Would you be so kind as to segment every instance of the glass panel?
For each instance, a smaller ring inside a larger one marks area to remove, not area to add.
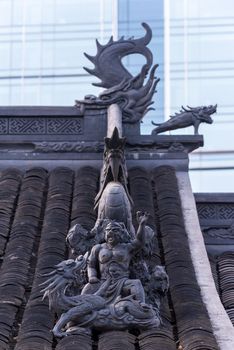
[[[227,169],[225,170],[209,170],[191,171],[189,172],[192,185],[192,188],[193,192],[229,192],[229,193],[234,191],[233,183],[234,173],[234,169]],[[222,181],[219,180],[222,179]]]

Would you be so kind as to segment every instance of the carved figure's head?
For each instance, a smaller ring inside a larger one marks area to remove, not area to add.
[[[105,241],[109,244],[113,246],[114,246],[119,243],[124,243],[129,242],[130,238],[130,236],[124,224],[124,223],[111,220],[106,226],[105,231]]]
[[[66,238],[67,243],[73,255],[74,254],[76,256],[83,254],[87,251],[87,246],[86,241],[88,236],[88,232],[82,225],[78,224],[76,224],[70,229]]]
[[[164,295],[168,291],[169,283],[168,275],[167,274],[164,266],[157,265],[152,272],[151,277],[151,282],[153,289],[159,293],[159,294]]]
[[[188,112],[192,112],[192,114],[196,116],[196,118],[203,122],[210,124],[214,123],[213,122],[213,118],[212,120],[211,115],[215,113],[217,108],[217,103],[216,105],[212,105],[206,106],[197,107],[193,108],[188,106],[188,107],[186,110],[184,107],[184,110]]]

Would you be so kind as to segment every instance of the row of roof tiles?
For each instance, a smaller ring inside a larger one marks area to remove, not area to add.
[[[40,285],[44,280],[43,274],[52,270],[55,264],[66,258],[68,254],[65,239],[69,227],[76,223],[80,223],[87,229],[91,229],[95,223],[96,215],[93,209],[94,198],[98,190],[99,172],[95,169],[88,166],[75,171],[68,168],[59,167],[49,173],[43,168],[33,168],[23,173],[10,168],[2,173],[0,179],[0,223],[1,221],[0,244],[2,263],[0,274],[0,349],[35,350],[72,349],[82,344],[82,349],[90,349],[99,342],[91,339],[88,335],[67,337],[57,344],[51,333],[55,318],[49,310],[47,301],[43,300]],[[179,344],[183,350],[208,349],[217,349],[206,310],[201,299],[199,288],[196,282],[183,223],[175,172],[171,167],[159,167],[149,176],[146,170],[139,168],[129,169],[129,182],[130,192],[134,202],[134,213],[138,210],[147,210],[150,214],[150,225],[158,231],[158,239],[154,243],[154,253],[150,264],[165,264],[170,280],[170,292],[162,307],[162,317],[165,325],[159,330],[140,334],[129,334],[124,331],[121,337],[118,333],[101,335],[98,348],[104,350],[125,348],[128,342],[128,349],[135,348],[135,342],[141,350],[157,349],[174,350]],[[220,259],[220,283],[225,287],[221,294],[224,298],[226,286]],[[231,314],[233,304],[225,299]]]

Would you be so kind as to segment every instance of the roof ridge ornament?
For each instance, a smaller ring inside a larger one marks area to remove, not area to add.
[[[157,64],[152,66],[153,62],[153,54],[147,46],[152,38],[152,30],[148,24],[141,23],[147,33],[142,38],[136,39],[132,37],[126,39],[123,37],[116,41],[111,37],[107,44],[102,45],[96,40],[97,52],[96,56],[91,56],[85,53],[85,56],[95,65],[94,69],[84,68],[88,73],[97,77],[102,81],[98,83],[93,83],[93,85],[107,88],[99,96],[89,95],[83,100],[76,100],[76,106],[80,107],[93,105],[102,107],[106,107],[112,104],[117,103],[122,110],[124,123],[136,123],[140,121],[148,111],[154,109],[150,107],[153,103],[152,98],[156,91],[156,87],[160,79],[155,76],[155,72],[158,66]],[[123,58],[132,54],[142,54],[146,59],[146,63],[142,67],[140,73],[134,76],[125,68],[122,62]],[[148,81],[144,82],[149,72]]]
[[[152,134],[154,135],[163,132],[193,126],[194,128],[194,134],[197,135],[199,134],[198,131],[200,124],[203,123],[212,124],[213,120],[211,117],[212,114],[216,113],[217,108],[217,104],[215,105],[203,106],[197,107],[193,107],[187,106],[187,108],[181,106],[181,109],[179,113],[175,113],[175,115],[171,116],[170,115],[170,119],[162,123],[156,123],[152,121],[150,122],[157,127],[153,129]]]

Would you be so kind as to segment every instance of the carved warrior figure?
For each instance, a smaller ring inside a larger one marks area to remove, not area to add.
[[[84,55],[95,65],[95,69],[83,68],[89,73],[101,79],[101,83],[94,83],[94,85],[106,88],[98,97],[91,95],[86,96],[84,100],[76,100],[76,106],[83,108],[83,106],[108,106],[114,103],[118,103],[122,110],[123,114],[123,122],[130,123],[134,123],[142,119],[145,114],[153,108],[149,108],[153,103],[151,100],[156,91],[156,87],[159,79],[154,76],[156,68],[159,66],[155,65],[151,68],[153,59],[151,51],[147,47],[152,37],[152,33],[151,28],[145,23],[142,24],[146,31],[146,35],[139,39],[130,38],[125,40],[124,36],[115,42],[112,37],[106,45],[102,45],[96,40],[97,52],[96,56]],[[140,73],[134,77],[126,69],[122,63],[122,58],[131,54],[140,54],[145,56],[147,62],[142,68]],[[151,69],[148,80],[144,86],[145,79],[150,69]]]
[[[80,327],[85,328],[99,330],[127,329],[131,328],[146,329],[153,327],[158,327],[160,323],[159,311],[161,295],[164,295],[167,290],[168,284],[168,277],[162,267],[156,267],[152,273],[145,287],[147,291],[147,297],[151,303],[145,304],[145,292],[140,280],[129,278],[129,267],[131,256],[141,249],[144,244],[145,225],[149,214],[138,213],[139,228],[135,239],[131,240],[129,235],[123,223],[110,221],[105,230],[105,242],[94,246],[89,257],[88,268],[88,284],[84,285],[86,279],[85,272],[88,254],[87,252],[84,256],[80,256],[75,260],[71,259],[64,261],[57,265],[55,270],[48,274],[49,279],[44,284],[44,297],[49,297],[49,307],[58,313],[59,319],[53,330],[54,335],[58,337],[70,334],[73,330],[77,331]],[[72,295],[74,286],[80,294]],[[69,323],[69,331],[64,332],[63,328]]]
[[[81,288],[84,282],[84,261],[86,261],[87,256],[83,258],[81,257],[75,260],[70,259],[57,265],[55,270],[50,274],[50,278],[43,285],[47,285],[44,290],[44,297],[49,297],[50,308],[58,313],[59,319],[54,328],[53,332],[56,337],[60,337],[72,334],[72,330],[77,332],[81,328],[87,330],[91,329],[100,330],[127,329],[131,328],[146,329],[152,327],[156,327],[160,325],[160,321],[158,308],[151,305],[140,302],[133,294],[123,296],[119,294],[116,299],[110,302],[104,296],[98,295],[108,291],[107,286],[102,285],[100,289],[97,293],[76,295],[72,296],[69,295],[73,284]],[[112,266],[109,270],[109,276],[110,280],[109,289],[111,295],[111,282],[113,279],[116,285],[117,278],[117,269]],[[63,329],[69,322],[69,327],[65,332]],[[159,293],[155,287],[154,291]],[[115,288],[114,291],[117,295]]]
[[[123,293],[127,295],[134,295],[136,300],[143,303],[145,302],[144,290],[140,280],[129,279],[129,267],[132,256],[141,249],[144,244],[145,225],[148,218],[148,214],[138,213],[138,218],[139,226],[135,240],[130,240],[130,237],[123,224],[113,221],[109,222],[105,229],[105,242],[102,244],[98,244],[93,247],[89,258],[88,269],[88,273],[89,283],[84,288],[82,292],[84,294],[90,293],[104,296],[108,303],[110,303]]]
[[[198,135],[198,128],[201,123],[205,123],[212,124],[213,122],[212,118],[209,116],[216,112],[217,104],[213,106],[211,105],[207,107],[206,106],[193,108],[188,106],[185,108],[182,106],[180,113],[176,113],[174,116],[170,116],[169,120],[163,123],[159,124],[152,122],[153,125],[159,126],[153,130],[151,134],[158,134],[162,132],[183,128],[191,126],[194,126],[194,134]]]

